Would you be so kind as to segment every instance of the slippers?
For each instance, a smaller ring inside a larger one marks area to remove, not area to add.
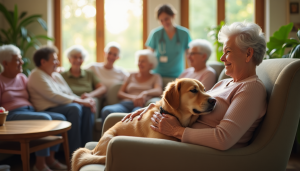
[[[49,164],[49,168],[55,170],[67,170],[67,166],[63,164],[56,160],[50,165]]]

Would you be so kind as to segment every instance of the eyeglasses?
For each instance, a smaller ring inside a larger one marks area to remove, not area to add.
[[[200,54],[200,55],[204,53],[196,52],[192,52],[187,54],[189,55],[187,56],[193,55]]]

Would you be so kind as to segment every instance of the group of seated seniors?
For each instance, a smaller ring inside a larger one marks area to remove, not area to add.
[[[156,97],[162,95],[162,79],[160,75],[151,73],[151,70],[156,67],[157,63],[157,58],[151,50],[146,49],[137,51],[135,55],[138,66],[138,72],[130,74],[130,75],[119,90],[118,95],[119,99],[123,99],[121,102],[113,105],[105,106],[102,110],[101,115],[103,123],[107,116],[112,113],[117,112],[122,112],[126,113],[135,111],[139,109],[144,106],[146,101],[152,97]]]
[[[60,74],[55,71],[59,63],[57,55],[58,50],[54,47],[46,46],[37,50],[34,54],[33,59],[36,67],[31,73],[28,80],[27,86],[30,96],[30,100],[37,111],[47,111],[60,113],[66,117],[66,120],[72,123],[72,128],[68,131],[69,145],[70,151],[71,153],[77,149],[77,148],[82,147],[88,142],[92,140],[92,133],[94,122],[94,116],[93,112],[95,111],[95,103],[94,99],[90,98],[86,98],[82,99],[78,96],[74,94],[68,85]]]
[[[176,118],[170,115],[161,114],[157,112],[152,116],[152,129],[163,134],[177,138],[183,142],[205,146],[221,150],[225,150],[231,148],[237,148],[247,146],[253,135],[254,130],[259,124],[265,114],[267,105],[266,100],[266,90],[262,82],[256,74],[256,68],[263,60],[266,49],[266,44],[264,36],[261,29],[257,24],[251,23],[241,23],[237,22],[230,25],[226,25],[222,27],[218,35],[218,39],[223,45],[223,55],[221,59],[225,66],[225,74],[233,78],[219,81],[211,90],[206,92],[217,100],[214,110],[209,114],[201,116],[198,119],[191,127],[182,127]],[[147,110],[151,108],[152,105],[147,108],[139,110],[124,117],[123,121],[130,117],[132,118],[138,115],[142,115]]]
[[[212,46],[210,42],[206,40],[202,39],[198,39],[191,41],[189,44],[188,55],[188,59],[190,63],[191,67],[185,70],[179,77],[180,78],[191,78],[199,80],[204,86],[206,90],[210,90],[213,87],[217,80],[216,73],[214,69],[207,65],[206,64],[206,63],[210,56],[212,51]]]
[[[81,66],[87,56],[87,52],[82,46],[78,45],[74,45],[67,50],[67,56],[71,65],[71,67],[68,71],[61,73],[61,74],[71,89],[73,93],[79,96],[83,99],[87,98],[100,97],[106,92],[106,87],[100,83],[100,81],[92,71],[86,70],[81,69]]]
[[[3,71],[0,75],[0,105],[10,112],[7,117],[7,121],[18,120],[66,120],[65,116],[59,113],[44,111],[41,110],[37,113],[29,99],[29,95],[27,91],[27,78],[22,72],[22,66],[23,62],[19,48],[13,45],[4,45],[0,47],[0,63],[3,67]],[[55,153],[58,149],[60,145],[56,145],[49,148],[44,149],[36,152],[36,162],[33,168],[34,171],[51,171],[50,169],[60,170],[63,169],[67,169],[67,167],[57,161],[54,157]]]

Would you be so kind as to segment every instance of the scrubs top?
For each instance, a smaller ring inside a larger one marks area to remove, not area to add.
[[[163,77],[171,77],[176,78],[184,71],[185,67],[185,51],[189,48],[188,45],[191,40],[188,29],[184,27],[180,26],[175,26],[176,32],[171,40],[169,38],[163,27],[159,27],[151,31],[151,32],[145,45],[153,49],[156,54],[157,59],[158,63],[157,67],[153,71],[154,73],[158,73]]]

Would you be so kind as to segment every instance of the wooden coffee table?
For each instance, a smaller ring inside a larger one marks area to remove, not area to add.
[[[20,120],[16,121],[7,121],[4,126],[0,126],[0,153],[19,154],[21,155],[23,167],[23,171],[29,171],[30,169],[29,161],[30,153],[38,151],[58,144],[63,143],[64,150],[66,163],[68,167],[68,170],[70,170],[70,161],[68,141],[67,131],[71,129],[71,123],[67,121],[51,120],[53,121],[37,120]],[[59,134],[63,136],[54,136]]]

